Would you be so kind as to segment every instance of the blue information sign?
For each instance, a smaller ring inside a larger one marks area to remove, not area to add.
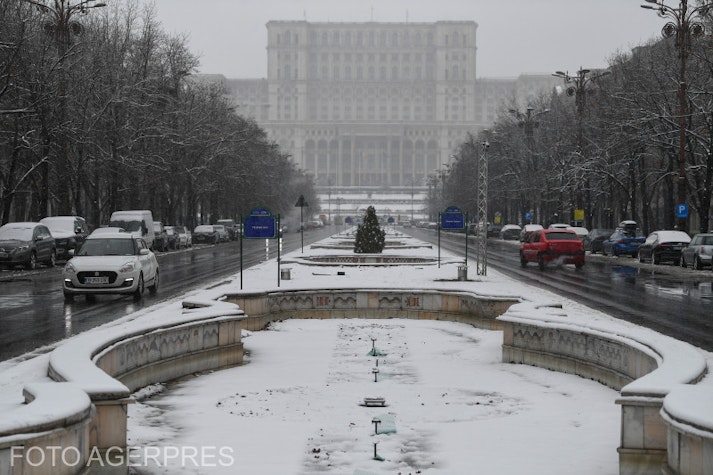
[[[688,204],[677,204],[676,207],[676,218],[688,218]]]
[[[465,217],[463,212],[457,207],[451,206],[446,209],[441,215],[441,229],[456,230],[461,230],[465,228]]]
[[[353,224],[353,218],[351,216],[347,216],[345,220],[345,223],[350,225]]]
[[[250,216],[244,217],[243,230],[243,237],[248,238],[254,238],[271,239],[276,238],[276,220],[266,208],[254,208],[251,212]]]

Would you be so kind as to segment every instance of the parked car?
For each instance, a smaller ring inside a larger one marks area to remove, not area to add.
[[[605,228],[593,228],[587,235],[584,239],[585,250],[587,250],[594,254],[598,252],[602,252],[602,246],[604,241],[608,239],[613,233],[615,229]]]
[[[522,229],[520,236],[520,241],[523,242],[527,240],[533,233],[542,229],[543,229],[543,226],[538,224],[526,224]]]
[[[73,256],[66,264],[63,271],[63,291],[66,299],[71,300],[77,295],[85,295],[89,300],[98,294],[131,294],[137,300],[141,298],[147,286],[152,294],[158,290],[159,282],[159,267],[155,256],[144,240],[127,231],[92,233],[77,250],[73,252]]]
[[[239,238],[240,233],[239,228],[233,219],[220,219],[215,223],[218,225],[223,225],[225,228],[229,236],[229,240],[235,240]]]
[[[667,261],[671,262],[675,265],[679,265],[683,249],[690,243],[691,239],[689,235],[683,231],[673,230],[661,230],[652,232],[646,239],[644,243],[639,246],[638,252],[639,262],[644,262],[649,260],[656,265]]]
[[[583,227],[573,226],[568,226],[566,229],[572,230],[576,233],[580,240],[584,241],[589,232],[588,228]]]
[[[683,249],[680,263],[683,268],[692,265],[695,270],[700,270],[706,267],[712,267],[713,259],[713,233],[700,233],[693,236],[688,246]]]
[[[35,269],[38,263],[43,263],[53,268],[56,263],[56,244],[48,227],[43,224],[35,222],[13,222],[0,226],[0,267],[6,267],[10,268],[21,265],[28,269]]]
[[[169,247],[169,239],[162,222],[158,221],[153,221],[154,241],[154,249],[159,250],[165,252]]]
[[[168,240],[168,249],[179,249],[178,236],[174,226],[165,226],[164,229],[166,233]]]
[[[219,242],[226,242],[230,241],[230,237],[228,232],[225,226],[223,225],[215,224],[217,225],[213,225],[214,228],[218,234]]]
[[[608,239],[602,242],[602,254],[615,256],[624,255],[629,255],[634,258],[638,255],[638,251],[640,246],[646,239],[641,231],[632,220],[620,223]]]
[[[501,228],[500,235],[501,239],[506,240],[518,240],[522,229],[519,225],[511,224],[506,224]]]
[[[129,232],[133,233],[137,237],[142,238],[152,250],[156,248],[154,242],[154,235],[153,216],[151,210],[122,210],[118,211],[114,211],[111,216],[109,222],[109,226],[122,228]]]
[[[583,242],[578,237],[575,232],[567,229],[541,229],[532,232],[526,241],[522,242],[520,250],[520,262],[522,267],[526,266],[528,262],[536,262],[541,270],[544,270],[547,264],[554,262],[561,264],[574,264],[577,268],[581,268],[585,263],[585,255]]]
[[[186,248],[192,246],[191,232],[184,226],[173,226],[174,231],[176,235],[176,248],[179,249],[182,247]]]
[[[196,243],[204,243],[217,244],[219,241],[219,236],[217,231],[213,225],[198,225],[194,230],[192,234],[193,241]]]
[[[78,247],[90,233],[89,227],[84,218],[77,216],[53,216],[41,219],[40,223],[48,227],[55,241],[56,249],[56,258],[64,260],[69,259],[70,255],[69,251]]]

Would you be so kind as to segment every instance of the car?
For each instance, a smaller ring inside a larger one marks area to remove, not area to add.
[[[194,230],[192,234],[193,242],[198,243],[202,243],[217,244],[220,238],[217,231],[213,225],[198,225]]]
[[[519,225],[511,224],[507,224],[502,227],[500,231],[500,235],[501,239],[506,240],[518,240],[522,229]]]
[[[565,223],[553,223],[548,226],[548,229],[567,229],[571,226]]]
[[[568,226],[566,229],[572,230],[576,233],[580,240],[584,241],[585,237],[588,235],[589,231],[588,229],[584,227],[574,226]]]
[[[591,252],[589,253],[595,254],[598,252],[602,252],[603,241],[607,240],[614,233],[614,229],[608,228],[593,228],[587,235],[584,239],[585,250]]]
[[[186,248],[192,246],[191,232],[184,226],[173,226],[174,233],[176,234],[176,249],[180,249],[182,247]]]
[[[543,226],[538,224],[526,224],[522,229],[520,235],[520,241],[523,242],[527,240],[531,235],[533,233],[542,229],[543,229]]]
[[[706,267],[712,267],[713,261],[713,233],[700,233],[693,236],[689,244],[682,251],[680,264],[683,268],[692,265],[695,270],[700,270]]]
[[[154,221],[152,212],[149,210],[120,210],[112,212],[109,222],[109,226],[122,228],[129,232],[133,233],[137,237],[143,238],[151,250],[155,249],[154,240],[155,233],[153,223]]]
[[[581,268],[585,263],[585,255],[583,242],[579,238],[575,232],[567,229],[555,228],[553,229],[542,229],[533,231],[529,236],[527,240],[521,243],[520,252],[520,262],[522,267],[526,267],[529,262],[536,262],[542,271],[548,264],[554,262],[560,264],[574,264],[576,268]]]
[[[55,241],[56,249],[56,258],[63,260],[67,260],[70,256],[70,250],[75,249],[83,242],[90,233],[88,225],[83,217],[75,216],[54,216],[41,219],[40,223],[48,227]]]
[[[671,262],[675,265],[680,265],[680,261],[683,249],[690,243],[691,239],[687,233],[677,230],[662,230],[652,232],[646,237],[645,242],[640,245],[638,251],[638,256],[639,262],[643,263],[649,260],[655,265],[667,262]]]
[[[166,233],[168,240],[168,249],[178,249],[179,247],[178,236],[174,226],[165,226],[164,229]]]
[[[154,241],[154,249],[159,250],[164,252],[168,250],[169,246],[169,238],[161,221],[153,221]]]
[[[54,267],[56,263],[56,244],[48,227],[38,222],[11,222],[0,227],[0,267],[10,268],[21,265],[30,270],[35,269],[40,262],[50,267]]]
[[[159,267],[155,255],[143,239],[127,231],[92,233],[76,251],[72,252],[72,256],[63,269],[63,292],[66,300],[71,301],[76,295],[85,295],[89,301],[99,294],[130,294],[136,300],[141,299],[146,286],[152,294],[157,292],[159,284]]]
[[[240,234],[239,228],[233,219],[220,219],[215,223],[218,225],[223,225],[225,228],[229,236],[229,240],[235,240],[239,238]]]
[[[615,256],[624,255],[629,255],[636,259],[640,245],[645,241],[645,237],[634,221],[622,221],[619,225],[609,237],[608,239],[602,242],[602,254],[606,256],[609,255]]]
[[[213,225],[214,228],[218,234],[219,240],[219,242],[226,242],[230,241],[230,236],[228,231],[226,227],[223,225],[215,224],[217,225]]]

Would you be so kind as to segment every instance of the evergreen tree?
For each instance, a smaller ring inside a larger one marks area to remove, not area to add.
[[[368,206],[363,223],[358,226],[356,235],[354,253],[381,253],[385,245],[385,231],[380,228],[375,209],[373,206]]]

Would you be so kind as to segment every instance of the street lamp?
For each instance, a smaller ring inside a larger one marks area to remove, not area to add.
[[[64,67],[64,58],[69,48],[72,35],[79,36],[82,32],[82,24],[71,19],[76,13],[87,14],[89,10],[106,6],[106,4],[92,0],[84,0],[74,3],[67,0],[52,0],[47,4],[37,0],[23,0],[29,4],[35,6],[42,14],[51,16],[52,20],[44,25],[45,33],[54,35],[57,47],[59,70],[59,91],[60,105],[59,109],[60,123],[65,122],[67,103],[65,88],[66,82]],[[58,214],[71,214],[69,190],[64,184],[71,182],[66,175],[70,173],[68,145],[68,140],[65,136],[60,138],[57,168],[62,186],[58,187],[58,193],[60,209]],[[49,163],[44,163],[42,173],[42,190],[40,200],[40,207],[45,207],[46,214],[51,214],[49,192]]]
[[[696,21],[696,17],[705,16],[713,6],[713,3],[704,3],[696,7],[689,9],[687,0],[680,0],[678,8],[674,8],[664,4],[664,0],[645,0],[648,4],[640,7],[656,11],[659,17],[671,19],[662,29],[662,37],[667,38],[675,37],[679,60],[679,173],[677,186],[678,196],[678,205],[686,204],[686,154],[685,149],[687,108],[686,107],[686,65],[691,44],[691,37],[696,38],[704,35],[705,29],[701,22]],[[687,231],[687,217],[678,217],[678,230]]]
[[[595,72],[581,67],[574,75],[569,75],[569,72],[557,71],[551,75],[562,79],[567,87],[565,92],[569,96],[575,96],[578,120],[578,128],[577,143],[578,153],[580,157],[584,157],[583,117],[586,105],[586,99],[587,91],[591,84],[602,77],[610,74],[610,71],[603,71]],[[585,196],[584,203],[577,203],[585,208],[585,227],[591,227],[591,211],[589,177],[585,176]],[[578,194],[582,193],[579,190]]]

